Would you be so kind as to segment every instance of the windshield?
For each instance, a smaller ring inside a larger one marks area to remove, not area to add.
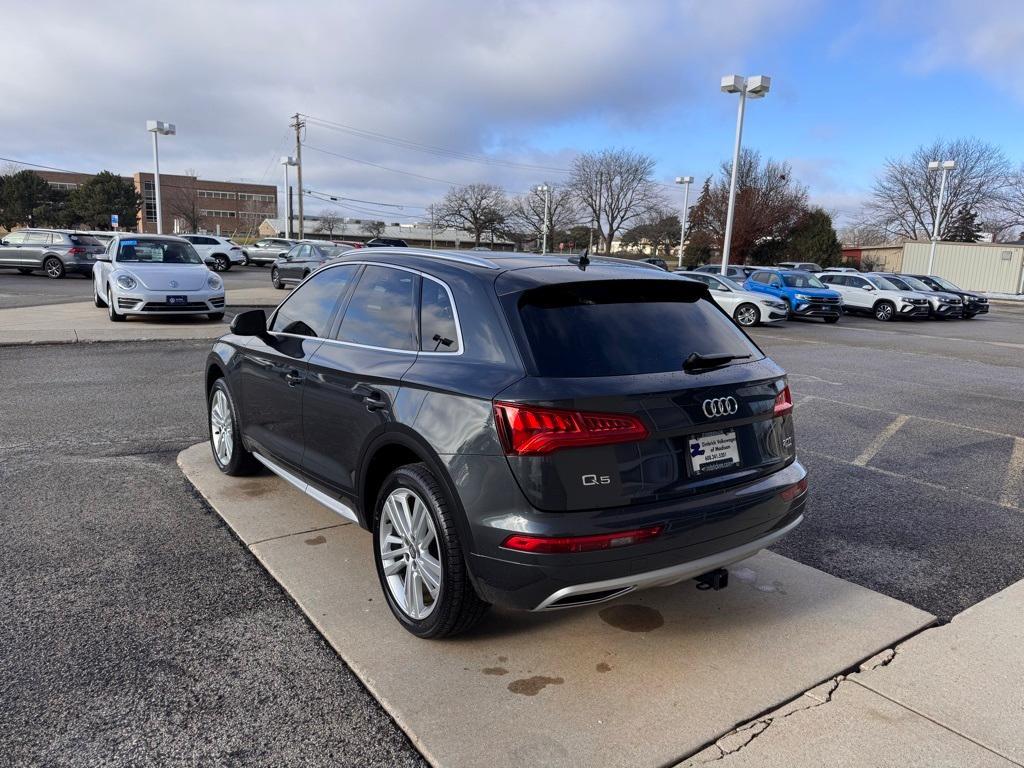
[[[962,290],[957,286],[941,277],[931,276],[931,280],[932,280],[946,290],[957,291]]]
[[[782,279],[787,287],[800,288],[825,288],[826,286],[814,276],[809,274],[783,274]]]
[[[718,275],[717,279],[724,283],[730,288],[736,291],[741,291],[745,290],[742,285],[737,282],[731,278]]]
[[[69,237],[72,243],[76,245],[95,246],[101,246],[102,244],[97,238],[89,235],[79,234],[70,234]]]
[[[900,275],[898,280],[909,287],[910,289],[918,291],[931,292],[933,289],[926,283],[916,278]],[[897,278],[893,278],[894,282]]]
[[[884,290],[903,290],[903,287],[884,277],[875,275],[866,279],[878,288]]]
[[[168,240],[127,239],[119,241],[116,261],[121,263],[182,264],[195,264],[199,265],[204,263],[192,246],[187,243]]]
[[[684,361],[693,353],[704,355],[732,354],[743,362],[764,357],[742,332],[719,311],[712,302],[701,298],[692,285],[682,281],[640,280],[615,280],[553,285],[526,291],[512,311],[518,313],[524,335],[523,341],[533,357],[537,375],[547,377],[593,377],[647,374],[682,370]],[[672,328],[672,333],[652,333],[653,328]]]

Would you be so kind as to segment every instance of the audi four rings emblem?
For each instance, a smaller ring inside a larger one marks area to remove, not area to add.
[[[712,398],[704,400],[702,406],[703,413],[709,418],[719,417],[729,415],[734,415],[738,410],[738,404],[735,398],[731,396],[726,397]]]

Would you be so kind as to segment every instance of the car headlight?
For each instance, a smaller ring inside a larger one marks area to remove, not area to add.
[[[947,298],[939,297],[938,302],[945,304],[951,303],[951,300]]]
[[[116,282],[119,287],[126,290],[132,290],[137,286],[137,282],[135,278],[128,274],[123,274],[118,276]]]
[[[782,302],[780,302],[769,300],[763,300],[762,303],[766,306],[775,309],[785,309],[786,305]]]
[[[795,299],[799,301],[810,301],[811,297],[805,294],[795,293]]]
[[[223,285],[222,280],[218,276],[214,274],[210,274],[207,281],[208,287],[212,290],[219,290]]]

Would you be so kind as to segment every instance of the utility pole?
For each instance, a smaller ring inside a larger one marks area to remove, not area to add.
[[[544,209],[542,229],[542,255],[547,253],[549,227],[548,223],[549,215],[549,199],[550,187],[546,184],[536,187],[536,191],[544,193]]]
[[[295,129],[296,137],[296,154],[298,197],[298,220],[299,240],[304,239],[304,218],[302,168],[301,139],[302,131],[305,126],[305,121],[301,119],[300,114],[297,112],[294,116],[294,121],[290,126]]]
[[[684,198],[682,210],[680,232],[680,241],[678,261],[678,268],[682,270],[683,262],[683,253],[686,229],[688,206],[688,197],[690,185],[693,181],[693,176],[687,176],[683,177],[676,177],[675,183],[684,185]]]
[[[928,264],[928,275],[933,274],[933,268],[936,245],[939,235],[939,230],[942,214],[948,172],[956,167],[955,161],[951,160],[944,161],[932,161],[928,163],[928,171],[937,171],[941,169],[941,177],[938,202],[935,215],[933,221],[933,227]]]
[[[598,232],[597,248],[597,252],[601,253],[601,242],[603,237],[603,233],[601,227],[601,211],[602,203],[603,181],[603,171],[598,171],[598,186],[596,218],[596,224]]]

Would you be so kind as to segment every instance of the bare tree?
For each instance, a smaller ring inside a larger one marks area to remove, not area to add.
[[[490,184],[478,183],[450,189],[443,199],[435,208],[436,217],[439,223],[469,232],[473,235],[476,247],[480,245],[482,235],[486,232],[492,233],[502,230],[508,217],[509,207],[504,190],[499,186]]]
[[[662,193],[652,178],[655,162],[651,157],[625,149],[583,153],[573,161],[569,184],[583,208],[595,223],[610,251],[612,242],[623,227],[642,218],[653,210],[665,205]]]
[[[193,169],[187,169],[183,174],[188,179],[169,187],[162,187],[163,204],[173,219],[179,219],[183,221],[188,232],[195,232],[199,230],[202,216],[199,196],[195,184],[197,176]]]
[[[946,190],[941,215],[939,235],[940,240],[953,219],[952,213],[965,206],[986,218],[992,211],[1006,211],[1006,194],[1011,175],[1008,163],[1000,148],[976,139],[960,139],[953,141],[937,141],[928,146],[920,146],[908,157],[887,160],[881,175],[876,179],[870,198],[865,205],[861,217],[862,221],[892,238],[913,240],[930,238],[937,207],[941,173],[927,170],[929,161],[954,160],[957,167],[948,173]]]
[[[331,238],[341,223],[341,218],[335,209],[323,209],[319,214],[319,221],[316,232],[325,233]]]
[[[523,241],[532,239],[542,241],[545,207],[545,193],[533,187],[527,192],[514,198],[510,202],[506,228],[510,236],[523,235]],[[580,222],[580,211],[578,202],[572,189],[566,186],[549,185],[548,199],[549,247],[553,244],[553,236],[555,232],[567,230]]]
[[[757,247],[770,243],[782,245],[799,218],[807,210],[807,189],[794,180],[790,166],[786,163],[762,159],[758,151],[744,150],[740,155],[730,257],[734,262],[742,262],[751,257]],[[725,162],[721,167],[719,175],[716,179],[707,179],[691,213],[691,231],[707,233],[720,253],[723,246],[728,204],[728,194],[731,172],[731,162]]]
[[[839,229],[837,233],[841,243],[845,246],[855,247],[860,246],[874,246],[891,244],[893,239],[885,232],[872,225],[857,220]]]
[[[386,226],[384,222],[380,221],[367,221],[362,223],[361,228],[364,233],[369,235],[372,238],[376,238],[380,237],[384,234]]]

